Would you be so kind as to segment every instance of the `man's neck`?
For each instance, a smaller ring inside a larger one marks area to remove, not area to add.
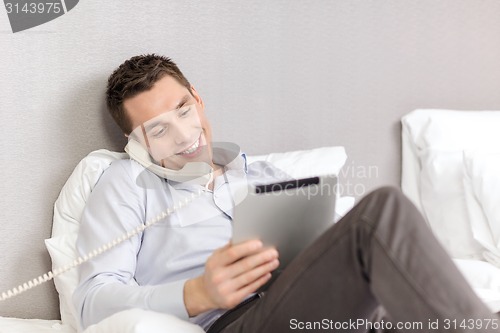
[[[213,191],[215,179],[216,178],[224,173],[224,169],[223,166],[213,163],[213,176],[211,181],[208,185],[208,189],[212,190]]]
[[[219,165],[214,163],[214,178],[215,178],[223,174],[224,170],[223,166]]]

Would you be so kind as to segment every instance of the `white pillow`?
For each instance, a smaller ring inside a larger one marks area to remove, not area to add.
[[[75,246],[80,220],[87,198],[105,169],[115,160],[129,157],[126,153],[118,153],[105,150],[99,150],[91,153],[79,163],[65,184],[54,206],[54,215],[52,237],[45,242],[52,260],[53,269],[64,266],[77,258]],[[337,174],[346,161],[347,157],[343,147],[325,147],[316,149],[256,156],[247,156],[248,162],[259,160],[266,160],[271,162],[288,174],[295,177],[306,177],[310,175]],[[72,295],[77,283],[78,279],[76,270],[71,270],[53,279],[59,295],[61,319],[64,324],[69,325],[76,330],[78,326],[72,303]],[[350,197],[340,198],[336,212],[342,216],[354,205],[354,198]]]
[[[284,171],[293,178],[303,178],[324,175],[329,175],[333,174],[338,175],[340,170],[348,159],[344,147],[322,147],[309,150],[294,151],[279,153],[272,153],[265,155],[251,156],[247,156],[248,163],[260,160],[269,162],[278,168]]]
[[[493,148],[497,145],[497,140],[500,136],[498,129],[498,125],[500,122],[500,111],[462,111],[431,109],[420,109],[412,112],[402,118],[403,125],[407,127],[411,142],[419,149],[423,149],[428,147],[432,147],[440,149],[453,150],[476,149],[480,147]]]
[[[500,198],[500,153],[485,152],[479,151],[466,151],[463,155],[463,161],[465,168],[465,174],[464,183],[466,190],[467,207],[470,214],[474,216],[471,221],[474,227],[474,236],[490,253],[484,257],[496,265],[500,265],[500,212],[499,208]]]
[[[498,130],[500,122],[500,111],[460,111],[437,109],[416,109],[402,118],[402,190],[421,210],[420,197],[420,173],[422,169],[420,161],[419,152],[428,148],[459,151],[466,149],[478,149],[482,147],[494,147],[500,139],[500,134]]]
[[[472,236],[472,228],[465,209],[465,192],[462,178],[464,173],[462,161],[460,157],[464,149],[485,149],[495,147],[500,138],[500,111],[458,111],[429,109],[427,110],[416,110],[402,118],[403,159],[402,182],[402,190],[415,204],[422,212],[438,237],[451,255],[456,258],[466,258],[477,257],[481,255],[481,248]]]
[[[421,166],[416,147],[411,138],[409,131],[411,126],[404,122],[405,118],[403,118],[402,135],[402,159],[401,182],[401,187],[403,192],[422,213],[423,211],[421,206],[420,191],[420,178]],[[413,124],[411,121],[409,124]]]
[[[466,207],[464,186],[463,182],[464,170],[462,160],[462,151],[446,151],[429,148],[419,153],[422,167],[420,179],[421,197],[421,203],[425,217],[434,233],[453,258],[472,259],[482,258],[483,247],[474,239]]]

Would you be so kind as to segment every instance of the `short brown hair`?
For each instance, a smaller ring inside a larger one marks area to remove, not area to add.
[[[135,56],[127,60],[116,69],[109,77],[106,94],[106,100],[108,111],[117,124],[125,134],[130,134],[132,130],[132,125],[124,107],[124,102],[127,98],[131,98],[140,93],[151,89],[155,83],[166,75],[170,75],[191,92],[191,85],[176,65],[170,58],[153,54]]]

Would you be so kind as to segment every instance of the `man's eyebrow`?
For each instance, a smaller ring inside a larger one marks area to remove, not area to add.
[[[177,110],[178,109],[184,105],[189,99],[189,95],[185,95],[177,105],[175,109]]]

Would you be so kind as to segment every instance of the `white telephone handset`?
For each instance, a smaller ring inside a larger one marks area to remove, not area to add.
[[[178,170],[167,169],[156,164],[152,159],[148,151],[137,141],[129,137],[129,141],[125,148],[125,150],[131,158],[139,163],[147,169],[161,177],[179,182],[185,182],[196,183],[202,185],[206,185],[212,180],[213,174],[213,169],[207,162],[191,162],[186,164],[182,169]]]

